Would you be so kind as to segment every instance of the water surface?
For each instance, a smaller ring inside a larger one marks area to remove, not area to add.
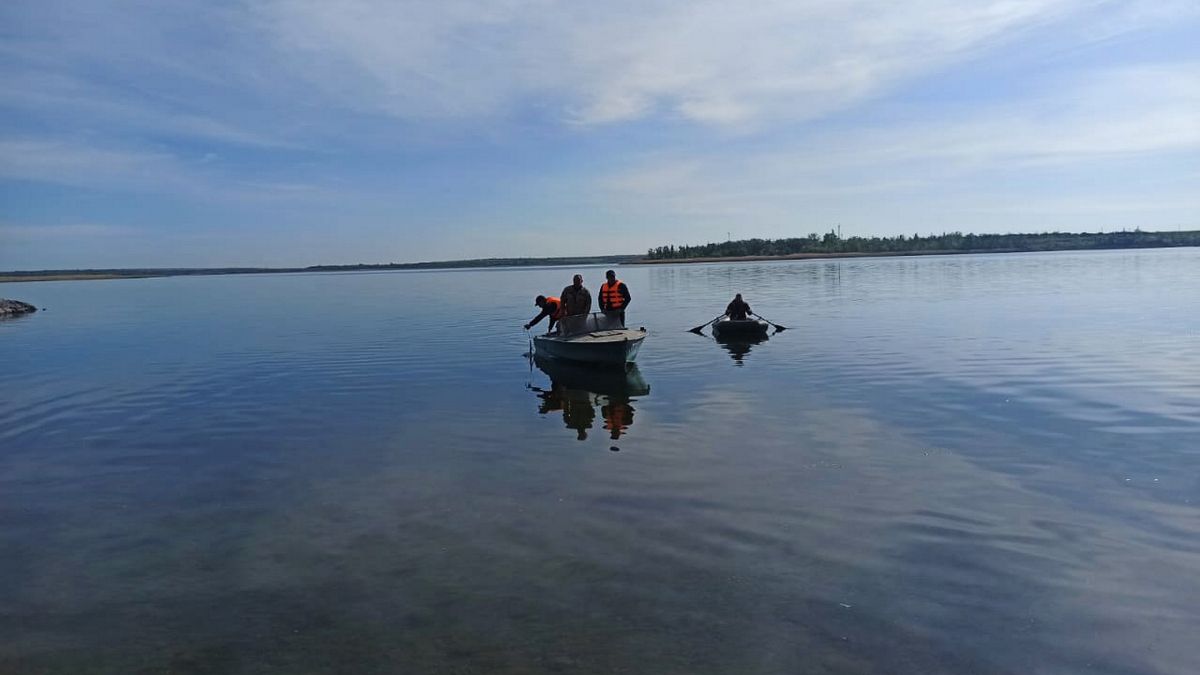
[[[635,296],[628,321],[651,331],[633,374],[601,377],[529,362],[523,322],[534,315],[533,295],[558,291],[576,269],[548,269],[203,277],[0,285],[0,293],[48,308],[0,326],[0,672],[27,673],[794,673],[1196,673],[1200,663],[1200,249],[633,267],[619,270]],[[787,330],[757,344],[723,344],[685,331],[719,312],[735,292]],[[583,268],[594,293],[604,270]]]

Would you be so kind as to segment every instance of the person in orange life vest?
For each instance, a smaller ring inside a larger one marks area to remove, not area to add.
[[[607,281],[601,286],[599,294],[599,306],[603,312],[616,314],[619,318],[623,327],[625,324],[625,310],[631,301],[631,296],[626,284],[618,280],[613,270],[607,270],[606,275]]]
[[[609,400],[608,405],[603,405],[601,411],[605,419],[604,428],[609,431],[611,440],[619,440],[622,433],[633,423],[633,409],[626,400]]]
[[[547,334],[553,332],[556,324],[564,315],[563,306],[559,298],[539,295],[535,300],[535,305],[539,307],[542,311],[533,319],[523,326],[527,330],[540,322],[542,318],[549,317]]]
[[[742,295],[739,292],[726,308],[725,313],[730,319],[737,320],[745,320],[748,314],[752,313],[749,305],[742,299]]]

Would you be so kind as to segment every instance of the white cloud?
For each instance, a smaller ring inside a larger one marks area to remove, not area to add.
[[[199,5],[116,3],[104,11],[71,3],[28,22],[30,35],[0,40],[6,66],[4,105],[54,114],[67,108],[122,127],[252,146],[306,145],[313,135],[354,136],[359,125],[336,112],[349,110],[435,124],[461,123],[485,131],[493,121],[527,113],[584,126],[608,125],[648,118],[681,120],[721,129],[763,130],[819,118],[898,89],[903,84],[1049,28],[1063,49],[1198,12],[1194,5],[1170,2],[1071,0],[913,0],[904,4],[879,0],[775,0],[738,4],[710,0],[584,3],[549,0],[460,0],[456,2],[393,2],[382,0],[270,0],[218,8]],[[80,72],[105,74],[89,82]]]
[[[820,116],[885,90],[903,79],[932,69],[1018,29],[1071,13],[1073,3],[1038,2],[966,3],[932,1],[909,3],[853,2],[688,3],[669,7],[657,15],[638,17],[618,30],[582,35],[580,57],[597,64],[595,81],[583,83],[576,96],[583,101],[580,121],[600,123],[626,120],[656,109],[706,124],[731,125],[751,123],[765,117],[797,121]],[[623,47],[608,50],[604,45],[615,33],[623,33]]]
[[[604,190],[640,198],[657,196],[695,204],[733,197],[758,198],[864,193],[906,189],[970,172],[1019,170],[1032,165],[1093,163],[1097,158],[1195,152],[1200,146],[1200,62],[1187,62],[1111,69],[1081,74],[1076,81],[1002,106],[955,112],[940,119],[932,111],[928,120],[883,123],[876,127],[805,137],[785,145],[733,153],[723,146],[712,152],[690,151],[655,155],[599,181]],[[884,177],[864,181],[863,171]],[[919,173],[908,172],[913,167],[923,167]]]
[[[258,9],[260,28],[318,90],[353,107],[363,106],[406,117],[499,115],[536,100],[547,102],[576,123],[589,125],[622,122],[656,114],[719,126],[743,127],[771,119],[802,120],[821,116],[893,88],[904,80],[962,60],[1025,32],[1057,22],[1078,21],[1071,31],[1110,20],[1111,13],[1087,14],[1110,4],[1073,0],[1005,0],[965,3],[949,0],[924,0],[902,3],[862,0],[781,1],[735,4],[724,2],[646,2],[564,3],[539,0],[500,2],[417,3],[311,0],[277,0]]]

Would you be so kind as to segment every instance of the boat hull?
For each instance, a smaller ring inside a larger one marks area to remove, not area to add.
[[[555,336],[538,336],[534,338],[535,354],[540,358],[548,358],[581,363],[611,366],[628,364],[634,362],[646,335],[645,331],[625,330],[613,330],[573,335],[565,337]]]
[[[748,319],[738,320],[724,319],[713,324],[712,331],[714,336],[729,337],[758,337],[767,335],[770,324],[764,321]]]

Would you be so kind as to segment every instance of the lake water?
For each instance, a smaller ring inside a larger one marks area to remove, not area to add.
[[[1066,673],[1194,675],[1200,665],[1200,249],[634,267],[620,269],[634,296],[628,323],[651,331],[629,378],[531,367],[525,331],[535,294],[559,291],[575,268],[203,277],[0,285],[0,294],[48,308],[0,327],[0,673]],[[757,311],[790,328],[757,345],[726,345],[685,331],[717,314],[739,290]],[[582,268],[594,294],[603,270]]]

